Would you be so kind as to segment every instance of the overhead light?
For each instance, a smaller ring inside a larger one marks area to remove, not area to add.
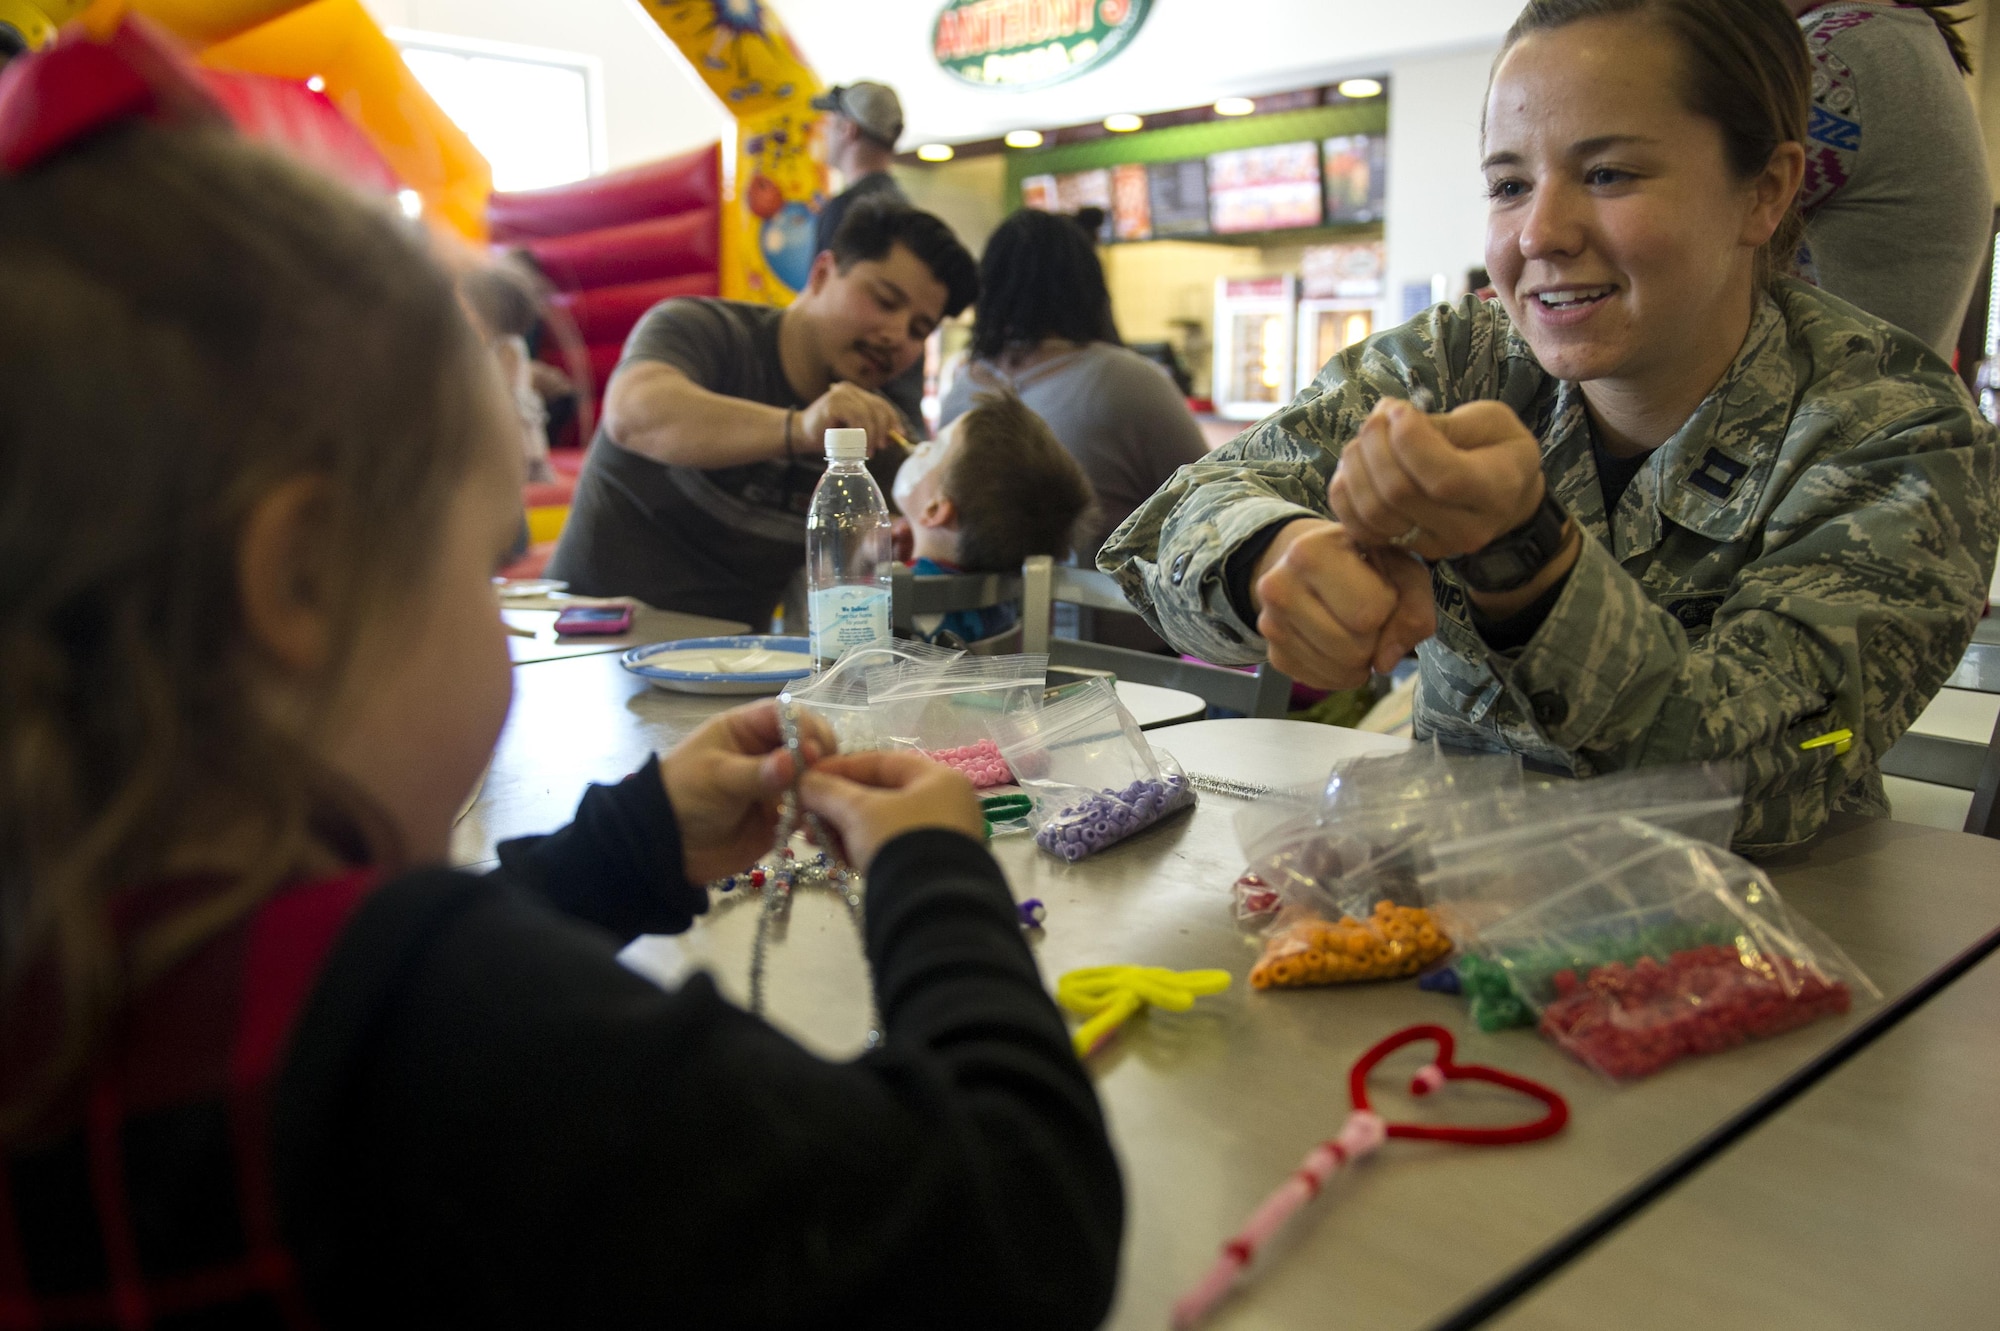
[[[1219,100],[1214,104],[1213,111],[1217,116],[1232,117],[1243,116],[1253,114],[1256,108],[1253,100],[1246,97],[1226,97]]]
[[[1337,85],[1336,90],[1341,96],[1351,99],[1364,99],[1379,96],[1383,91],[1383,83],[1371,78],[1356,78],[1343,81]]]
[[[1114,133],[1132,132],[1143,128],[1144,122],[1141,116],[1130,113],[1116,113],[1105,118],[1102,123],[1105,129]]]
[[[1040,147],[1044,141],[1044,136],[1040,131],[1029,129],[1019,129],[1007,133],[1004,137],[1005,145],[1011,148],[1022,149]]]
[[[306,80],[306,88],[315,93],[323,92],[326,86],[324,78],[318,75],[313,75]]]
[[[939,143],[921,145],[915,152],[919,159],[928,162],[943,162],[951,160],[956,155],[951,145]]]
[[[421,217],[423,210],[423,200],[415,190],[406,188],[398,192],[397,197],[400,207],[406,217],[413,219]]]

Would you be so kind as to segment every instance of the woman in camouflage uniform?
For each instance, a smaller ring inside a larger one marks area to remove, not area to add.
[[[1170,642],[1218,662],[1263,659],[1320,687],[1349,687],[1418,649],[1417,734],[1468,747],[1513,751],[1581,775],[1681,760],[1741,760],[1748,785],[1737,845],[1766,851],[1810,839],[1832,810],[1886,813],[1877,761],[1954,668],[1979,613],[1996,543],[1996,439],[1947,365],[1911,337],[1776,271],[1772,256],[1794,253],[1809,83],[1805,46],[1783,0],[1532,0],[1510,32],[1490,84],[1483,139],[1490,208],[1486,257],[1499,297],[1444,307],[1341,353],[1293,403],[1174,479],[1113,534],[1098,560]],[[1840,728],[1853,731],[1853,747],[1803,744]]]

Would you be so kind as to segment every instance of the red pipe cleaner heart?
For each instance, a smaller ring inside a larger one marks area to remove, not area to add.
[[[1525,1124],[1503,1127],[1471,1127],[1390,1123],[1386,1128],[1387,1137],[1434,1140],[1473,1145],[1505,1145],[1541,1140],[1563,1129],[1570,1114],[1565,1100],[1556,1091],[1530,1079],[1488,1066],[1453,1062],[1455,1039],[1449,1030],[1437,1025],[1418,1025],[1401,1030],[1376,1044],[1357,1061],[1350,1073],[1350,1098],[1355,1111],[1372,1113],[1366,1083],[1368,1075],[1383,1058],[1405,1046],[1427,1040],[1434,1042],[1439,1050],[1435,1061],[1419,1071],[1410,1088],[1414,1095],[1423,1096],[1454,1080],[1482,1081],[1508,1088],[1540,1101],[1549,1111],[1541,1118]]]

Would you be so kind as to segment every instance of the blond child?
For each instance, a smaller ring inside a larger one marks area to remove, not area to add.
[[[509,399],[443,272],[396,217],[203,123],[194,81],[130,25],[80,61],[76,39],[10,67],[0,99],[0,523],[0,1309],[24,1325],[1094,1326],[1108,1309],[1122,1219],[1119,1180],[1096,1099],[1038,978],[964,780],[916,757],[876,754],[819,761],[803,789],[869,874],[866,942],[887,1040],[859,1061],[828,1064],[722,999],[704,975],[664,992],[619,965],[617,950],[636,933],[684,930],[707,906],[702,881],[746,866],[768,843],[790,770],[770,704],[725,714],[615,786],[591,788],[569,828],[504,845],[486,877],[443,868],[453,816],[492,748],[510,701],[510,668],[488,576],[514,530],[521,459]],[[120,118],[149,81],[155,124]]]

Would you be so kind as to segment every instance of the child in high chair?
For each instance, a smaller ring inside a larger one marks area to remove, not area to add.
[[[13,64],[0,88],[0,812],[0,1323],[27,1326],[1093,1327],[1109,1309],[1122,1225],[1121,1185],[1096,1097],[1039,978],[965,779],[911,754],[832,755],[824,731],[809,734],[803,794],[868,874],[865,941],[886,1039],[853,1063],[828,1063],[722,999],[706,975],[666,992],[621,966],[617,951],[637,933],[686,930],[708,905],[702,882],[745,868],[768,847],[792,770],[769,702],[716,716],[665,757],[584,796],[570,827],[503,845],[487,876],[443,868],[453,819],[491,751],[509,704],[512,672],[488,575],[516,529],[521,455],[510,401],[440,268],[400,218],[219,129],[193,77],[130,24],[80,62],[78,37]]]
[[[935,439],[918,446],[897,472],[892,492],[908,534],[899,533],[899,547],[907,543],[907,558],[916,574],[1018,572],[1024,560],[1038,554],[1067,559],[1079,524],[1095,500],[1083,469],[1063,447],[1043,420],[1011,393],[997,389],[981,395],[975,408],[951,423]],[[1019,617],[1013,605],[918,617],[917,628],[934,640],[951,633],[967,644],[1005,633]]]

